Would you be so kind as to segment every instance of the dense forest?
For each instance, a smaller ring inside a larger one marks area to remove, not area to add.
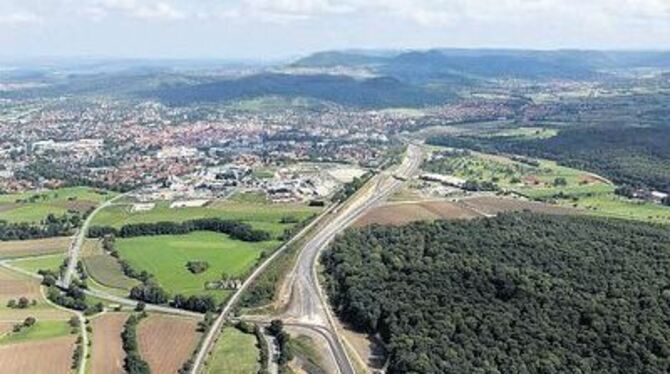
[[[600,218],[576,216],[551,216],[528,213],[518,213],[470,221],[440,221],[432,223],[417,223],[401,227],[373,227],[348,231],[336,240],[322,258],[326,276],[327,291],[339,315],[360,330],[379,333],[387,344],[390,356],[389,373],[666,373],[670,371],[670,270],[670,232],[667,227]]]
[[[552,159],[566,166],[591,171],[607,177],[619,184],[670,192],[670,126],[647,127],[643,128],[629,127],[599,126],[601,127],[573,128],[561,130],[557,136],[545,139],[524,139],[505,137],[461,137],[439,136],[428,139],[429,144],[472,149],[487,152],[501,152],[526,155],[532,157]]]
[[[142,236],[163,235],[181,235],[190,233],[196,231],[210,231],[227,234],[234,239],[251,242],[256,242],[270,240],[271,236],[268,232],[261,230],[254,229],[248,224],[242,222],[230,220],[224,220],[216,218],[204,218],[185,221],[181,223],[173,222],[140,223],[134,224],[127,224],[118,229],[106,226],[94,226],[89,229],[88,236],[94,238],[98,238],[108,235],[112,235],[124,238]]]

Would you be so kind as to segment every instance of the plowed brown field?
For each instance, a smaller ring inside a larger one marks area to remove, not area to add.
[[[52,339],[0,346],[0,370],[2,373],[23,374],[40,374],[69,373],[72,362],[72,356],[74,349],[75,336],[71,335]]]
[[[138,328],[138,336],[140,352],[143,359],[148,362],[153,373],[176,373],[188,359],[191,355],[196,346],[200,334],[196,332],[197,320],[187,318],[162,315],[152,315],[141,322]]]
[[[401,225],[416,221],[431,221],[439,219],[465,219],[479,217],[477,213],[456,203],[445,201],[424,201],[426,202],[406,203],[394,203],[378,207],[373,209],[357,220],[354,226],[359,227],[363,227],[371,224],[392,225]]]
[[[0,258],[9,258],[41,255],[57,253],[65,253],[71,241],[71,237],[59,237],[55,238],[39,239],[20,241],[12,241],[0,242]]]
[[[123,368],[123,361],[125,357],[120,336],[127,318],[129,314],[123,313],[109,313],[96,318],[92,321],[93,335],[92,339],[93,343],[91,361],[92,372],[96,374],[122,374],[125,372]]]

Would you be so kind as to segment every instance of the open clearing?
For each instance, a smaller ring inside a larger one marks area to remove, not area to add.
[[[200,334],[196,332],[197,320],[181,317],[154,314],[141,321],[138,327],[138,340],[140,353],[143,359],[147,361],[153,373],[176,373],[189,358],[196,347]]]
[[[74,349],[75,335],[69,335],[40,341],[36,341],[0,346],[0,367],[3,373],[22,374],[40,374],[69,373],[72,362],[72,356]]]
[[[124,374],[123,361],[125,357],[125,353],[122,347],[122,343],[120,335],[124,328],[124,324],[128,317],[128,313],[107,313],[93,319],[91,323],[93,331],[92,342],[93,340],[91,359],[91,363],[92,373],[99,374]]]
[[[36,256],[57,253],[61,252],[65,253],[72,239],[69,237],[58,237],[56,238],[39,239],[20,241],[10,241],[0,242],[0,259],[31,256]]]
[[[157,203],[155,208],[149,211],[139,212],[131,212],[130,206],[113,206],[100,211],[95,217],[92,225],[120,227],[125,224],[166,221],[181,222],[187,220],[199,218],[218,218],[232,220],[237,220],[248,223],[255,228],[268,231],[276,236],[281,235],[285,229],[290,228],[294,224],[283,224],[279,222],[285,217],[290,217],[302,221],[319,212],[320,208],[309,207],[305,204],[274,204],[234,201],[215,201],[206,206],[202,207],[169,208],[169,202],[162,201]]]
[[[372,224],[389,225],[401,225],[417,221],[431,221],[441,219],[469,219],[506,212],[528,210],[541,213],[556,214],[580,214],[579,210],[536,202],[518,199],[489,196],[483,196],[454,201],[430,201],[386,204],[372,209],[355,222],[354,227],[364,227]]]
[[[30,192],[15,194],[0,195],[0,219],[10,222],[29,222],[38,223],[49,214],[60,215],[66,214],[68,210],[75,210],[83,213],[101,202],[114,196],[114,193],[85,187],[74,187],[40,192]]]
[[[210,294],[220,301],[228,295],[230,291],[216,290],[205,291],[204,284],[208,281],[216,281],[222,279],[222,273],[232,277],[242,277],[253,267],[263,252],[270,253],[279,245],[279,241],[270,241],[253,243],[230,239],[228,235],[210,232],[194,232],[184,235],[164,235],[139,237],[116,240],[116,246],[121,257],[126,260],[137,270],[145,270],[154,275],[157,282],[173,295],[179,293],[187,295],[200,294]],[[209,263],[209,268],[204,272],[197,274],[192,274],[186,267],[187,261],[205,261]]]
[[[456,203],[447,201],[426,201],[424,202],[398,203],[393,203],[374,208],[358,219],[354,225],[356,227],[363,227],[371,224],[392,225],[402,225],[410,222],[419,221],[431,221],[439,219],[461,219],[474,218],[481,215]]]
[[[233,327],[225,327],[213,349],[211,357],[205,373],[212,374],[224,373],[229,374],[243,374],[254,373],[257,371],[259,356],[259,352],[255,335],[250,334],[246,334]]]
[[[526,210],[539,213],[556,214],[581,214],[579,210],[537,202],[518,199],[487,196],[480,197],[468,198],[460,201],[465,206],[483,214],[494,215],[505,212],[522,211]]]

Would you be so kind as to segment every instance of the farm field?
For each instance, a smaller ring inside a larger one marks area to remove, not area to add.
[[[110,226],[118,228],[126,224],[167,221],[181,222],[187,220],[199,218],[217,218],[243,221],[258,229],[266,230],[277,236],[281,235],[285,229],[293,225],[279,223],[285,217],[291,217],[302,221],[319,212],[320,208],[309,207],[304,204],[273,204],[234,200],[232,201],[215,201],[203,207],[169,208],[169,202],[164,201],[157,203],[155,208],[149,211],[139,212],[131,212],[131,206],[115,206],[107,208],[97,214],[92,225],[101,226]]]
[[[97,283],[104,286],[124,290],[128,290],[141,282],[125,276],[117,259],[103,252],[99,240],[87,239],[82,247],[82,254],[81,258],[85,269],[88,275]]]
[[[38,341],[33,341],[15,344],[0,346],[0,367],[3,373],[22,374],[40,374],[69,373],[72,362],[72,355],[74,350],[75,334]]]
[[[574,207],[585,210],[587,214],[650,222],[670,224],[670,208],[657,204],[646,202],[626,199],[613,194],[596,194],[598,195],[580,197],[576,202],[569,199],[559,200],[559,205]]]
[[[14,259],[9,263],[14,266],[23,270],[33,273],[37,274],[40,269],[57,271],[63,263],[66,258],[65,253],[61,253],[57,254],[43,256]]]
[[[30,341],[41,340],[63,336],[70,334],[71,329],[67,322],[62,320],[50,321],[44,321],[38,320],[33,326],[25,327],[19,332],[10,332],[0,338],[0,345],[13,344]]]
[[[176,373],[189,358],[196,347],[200,334],[196,331],[197,321],[189,318],[153,314],[141,321],[138,327],[138,336],[139,350],[142,357],[149,365],[153,373]]]
[[[568,207],[561,207],[538,202],[517,199],[492,196],[482,196],[453,201],[432,201],[397,203],[392,203],[380,206],[371,210],[354,223],[354,227],[363,227],[374,224],[398,226],[417,221],[432,221],[440,219],[469,219],[506,212],[527,210],[544,213],[555,214],[578,214],[582,212]]]
[[[128,313],[108,313],[95,318],[90,322],[93,330],[92,341],[93,341],[90,365],[91,373],[98,374],[122,374],[126,372],[123,367],[125,355],[122,347],[122,343],[120,335],[123,330],[125,321],[128,317]]]
[[[85,187],[74,187],[40,192],[29,192],[17,194],[10,194],[0,195],[0,220],[4,220],[10,222],[23,222],[38,223],[48,215],[53,214],[58,216],[66,213],[70,210],[74,210],[82,213],[97,205],[101,202],[114,196],[114,193]]]
[[[0,268],[0,320],[5,321],[23,321],[26,317],[31,316],[35,317],[38,321],[59,320],[65,321],[70,318],[72,314],[54,307],[45,300],[40,291],[40,285],[38,280],[16,272],[4,268]],[[36,300],[36,305],[23,309],[9,308],[6,303],[13,298],[15,300],[21,297],[26,297],[31,301]]]
[[[213,374],[224,373],[229,374],[242,374],[255,373],[259,364],[259,352],[255,335],[245,333],[234,327],[226,327],[222,332],[212,351],[211,357],[207,367],[206,374]]]
[[[544,203],[518,199],[487,196],[462,199],[461,202],[464,206],[486,215],[494,215],[505,212],[525,211],[526,210],[538,213],[555,214],[581,214],[582,211],[568,207],[562,207]]]
[[[200,294],[210,294],[220,302],[228,295],[230,291],[220,290],[205,291],[204,282],[220,280],[223,273],[232,277],[240,277],[245,275],[254,265],[263,252],[270,253],[281,243],[277,241],[255,242],[246,242],[235,240],[224,234],[209,232],[194,232],[186,235],[170,235],[150,236],[121,239],[117,239],[115,244],[121,257],[126,260],[137,270],[145,270],[155,276],[155,280],[167,291],[173,295],[179,293],[187,295]],[[205,261],[209,263],[209,268],[200,274],[192,274],[186,267],[187,261]]]
[[[71,237],[58,237],[56,238],[39,239],[20,241],[10,241],[0,242],[0,259],[4,259],[18,257],[37,256],[62,252],[65,253],[71,241]]]
[[[363,227],[371,224],[392,225],[401,225],[416,221],[431,221],[439,219],[461,219],[474,218],[480,215],[473,211],[456,203],[447,201],[425,201],[423,202],[399,203],[387,204],[370,210],[354,223],[354,227]]]

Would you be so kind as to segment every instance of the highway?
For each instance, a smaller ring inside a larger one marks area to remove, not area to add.
[[[210,328],[195,357],[190,374],[198,374],[202,369],[208,354],[228,315],[244,291],[253,281],[276,257],[295,241],[301,238],[325,217],[328,221],[304,246],[299,255],[297,263],[287,278],[291,283],[290,288],[292,294],[287,311],[282,317],[287,320],[287,324],[309,328],[319,333],[328,341],[331,352],[341,374],[356,374],[335,326],[317,277],[315,268],[319,254],[334,237],[357,219],[368,209],[391,195],[404,182],[395,177],[410,178],[421,164],[421,149],[417,146],[409,145],[403,163],[392,170],[383,172],[373,178],[357,193],[343,205],[331,206],[267,259],[248,277],[240,288],[230,298]]]
[[[317,277],[316,266],[321,251],[340,233],[364,214],[367,210],[386,199],[399,187],[404,183],[402,179],[407,179],[415,173],[421,162],[421,151],[419,147],[409,144],[403,163],[394,170],[380,174],[372,180],[346,204],[341,209],[336,216],[307,242],[299,256],[297,264],[292,273],[287,278],[290,282],[291,295],[288,307],[282,317],[288,325],[295,324],[304,327],[310,327],[325,337],[331,348],[332,354],[341,374],[354,374],[355,372],[343,342],[337,331],[336,325]]]
[[[230,313],[242,294],[249,286],[267,267],[271,262],[297,240],[301,238],[315,226],[320,223],[321,219],[332,212],[334,206],[331,206],[323,212],[297,234],[284,244],[255,269],[249,277],[245,280],[240,288],[230,297],[213,323],[199,348],[192,365],[191,373],[196,374],[201,371],[208,353],[227,318],[228,314]]]

